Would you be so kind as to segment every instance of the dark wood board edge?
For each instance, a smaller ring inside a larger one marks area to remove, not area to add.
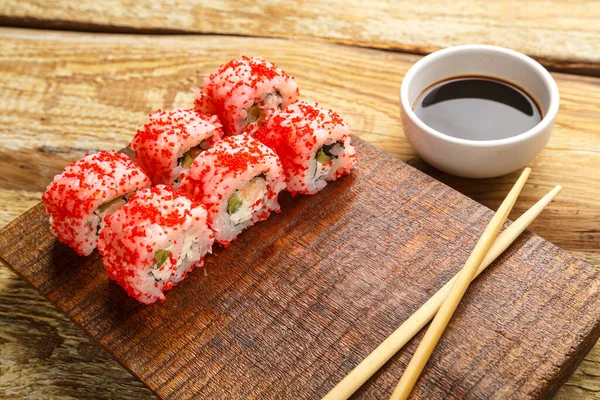
[[[539,397],[543,399],[549,399],[553,397],[564,384],[565,384],[597,342],[600,337],[600,320],[589,330],[589,332],[575,349],[572,355],[567,356],[565,363],[561,365],[555,379],[549,381],[546,387],[546,390],[542,390]]]

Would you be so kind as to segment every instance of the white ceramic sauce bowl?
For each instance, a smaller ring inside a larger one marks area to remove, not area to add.
[[[503,175],[522,168],[537,155],[549,139],[559,107],[559,92],[555,82],[547,70],[534,60],[518,52],[500,47],[487,45],[462,45],[448,48],[435,52],[423,58],[413,65],[407,73],[400,88],[401,117],[405,135],[413,148],[426,162],[439,169],[450,174],[471,178],[488,178]],[[541,106],[542,120],[535,127],[523,133],[503,139],[491,140],[466,140],[447,135],[428,126],[418,118],[413,110],[413,106],[419,95],[431,85],[448,78],[465,75],[480,75],[499,78],[525,90]]]

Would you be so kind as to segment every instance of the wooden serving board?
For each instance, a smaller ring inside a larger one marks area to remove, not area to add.
[[[0,257],[10,268],[30,283],[161,398],[320,398],[458,270],[492,215],[492,211],[417,170],[354,137],[360,160],[353,174],[328,186],[315,197],[281,195],[282,212],[244,232],[228,249],[217,249],[202,268],[168,293],[166,302],[143,307],[107,278],[97,253],[81,258],[51,235],[41,203],[0,231]],[[538,236],[526,232],[472,285],[415,388],[413,398],[430,399],[463,398],[479,399],[542,398],[551,396],[568,377],[600,336],[600,273]],[[357,393],[362,398],[387,398],[418,343],[414,340]]]

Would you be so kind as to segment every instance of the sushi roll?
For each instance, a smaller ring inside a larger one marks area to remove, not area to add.
[[[195,161],[182,180],[180,189],[190,197],[206,205],[216,241],[226,247],[244,229],[259,221],[267,219],[272,211],[279,212],[278,193],[285,188],[284,178],[282,166],[276,154],[269,148],[246,134],[228,137],[200,155]]]
[[[315,194],[326,186],[327,181],[333,181],[350,172],[356,160],[356,150],[351,143],[350,128],[337,113],[327,109],[320,108],[315,105],[299,102],[290,105],[276,114],[255,134],[256,138],[274,150],[280,158],[286,174],[287,190],[293,194]]]
[[[224,127],[225,132],[229,135],[239,134],[243,132],[251,133],[265,123],[273,112],[297,101],[299,94],[298,88],[293,78],[275,65],[259,57],[251,57],[243,56],[219,67],[216,72],[204,78],[204,92],[197,91],[195,105],[203,112],[216,111]]]
[[[50,217],[50,223],[53,233],[64,243],[70,246],[80,255],[90,255],[94,249],[100,232],[104,226],[104,217],[111,214],[127,202],[128,198],[138,189],[149,187],[151,182],[141,168],[125,155],[114,151],[100,151],[94,154],[88,155],[66,167],[62,173],[56,176],[42,197],[46,205],[46,210]]]
[[[195,108],[199,111],[204,114],[213,115],[217,115],[217,110],[213,101],[201,88],[195,88],[194,91],[195,98],[194,103]]]
[[[176,190],[163,184],[151,188],[138,191],[125,206],[106,218],[106,227],[102,230],[98,244],[98,249],[103,258],[103,263],[110,277],[126,290],[128,294],[143,303],[148,304],[165,299],[164,293],[186,277],[191,270],[203,264],[204,256],[211,251],[214,237],[207,224],[207,212],[203,205],[187,198]]]
[[[214,145],[223,135],[222,126],[217,116],[204,114],[195,109],[178,108],[171,111],[165,111],[159,110],[155,113],[149,115],[149,121],[139,128],[130,145],[134,152],[136,161],[148,175],[154,184],[178,185],[180,174],[188,169],[197,155]]]

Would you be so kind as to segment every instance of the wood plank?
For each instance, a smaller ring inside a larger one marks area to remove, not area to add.
[[[594,0],[572,2],[561,0],[523,0],[512,2],[485,2],[474,0],[431,2],[397,1],[357,2],[349,0],[288,2],[284,0],[267,0],[251,4],[241,0],[196,0],[180,3],[164,0],[153,1],[151,5],[133,0],[107,0],[99,2],[84,2],[73,0],[63,0],[49,4],[43,0],[14,1],[0,1],[0,23],[4,25],[91,31],[121,32],[170,33],[181,32],[324,40],[361,46],[404,51],[423,54],[449,46],[468,43],[486,43],[508,47],[533,56],[552,69],[595,75],[600,75],[600,55],[596,49],[600,39],[600,5]]]
[[[54,174],[70,161],[99,148],[121,148],[150,110],[160,107],[167,108],[189,104],[192,97],[189,89],[217,64],[239,55],[240,49],[272,59],[297,77],[303,98],[337,109],[350,123],[355,133],[393,155],[410,162],[487,206],[496,208],[515,176],[485,181],[476,181],[448,177],[430,169],[418,160],[403,136],[398,115],[397,89],[407,69],[418,57],[335,45],[295,42],[293,48],[288,41],[214,37],[156,37],[142,38],[126,35],[89,35],[2,29],[0,33],[0,109],[5,110],[0,116],[0,211],[0,225],[4,225],[36,201]],[[600,266],[598,183],[600,172],[600,127],[596,124],[600,117],[600,85],[596,79],[554,73],[561,91],[562,105],[554,135],[546,148],[533,163],[532,185],[526,188],[513,216],[517,216],[555,183],[563,183],[566,188],[552,208],[532,227],[532,231],[571,251],[596,266]],[[568,394],[597,391],[600,386],[599,376],[579,371],[563,390]],[[25,352],[30,342],[15,335],[7,346]],[[69,358],[60,358],[61,351],[55,351],[56,362],[61,370],[69,370]],[[27,373],[18,377],[19,384],[36,383]],[[62,380],[52,383],[51,373],[45,381],[49,387],[60,389]],[[599,368],[598,359],[586,359],[585,366]],[[75,386],[82,385],[76,374],[72,378]],[[4,325],[9,327],[17,316],[12,316]],[[65,340],[61,346],[69,348],[72,340]],[[27,308],[33,316],[36,312],[33,306]],[[319,66],[312,61],[319,58]]]
[[[27,283],[3,266],[0,271],[0,396],[4,399],[92,398],[97,399],[128,399],[155,398],[150,390],[123,368],[99,345],[88,337],[74,324]]]
[[[247,231],[227,249],[219,249],[207,260],[204,274],[198,270],[169,294],[166,302],[149,307],[139,304],[108,278],[96,253],[84,259],[59,242],[49,231],[48,220],[41,203],[0,231],[0,256],[16,273],[29,282],[161,398],[291,398],[300,393],[307,398],[319,398],[459,269],[493,212],[417,170],[355,138],[360,161],[352,175],[325,188],[318,196],[281,196],[282,212]],[[564,383],[600,336],[600,272],[539,237],[527,232],[470,288],[413,393],[418,399],[466,398],[477,399],[506,398],[525,399],[550,397]],[[358,392],[361,398],[387,398],[415,348],[414,340]]]

